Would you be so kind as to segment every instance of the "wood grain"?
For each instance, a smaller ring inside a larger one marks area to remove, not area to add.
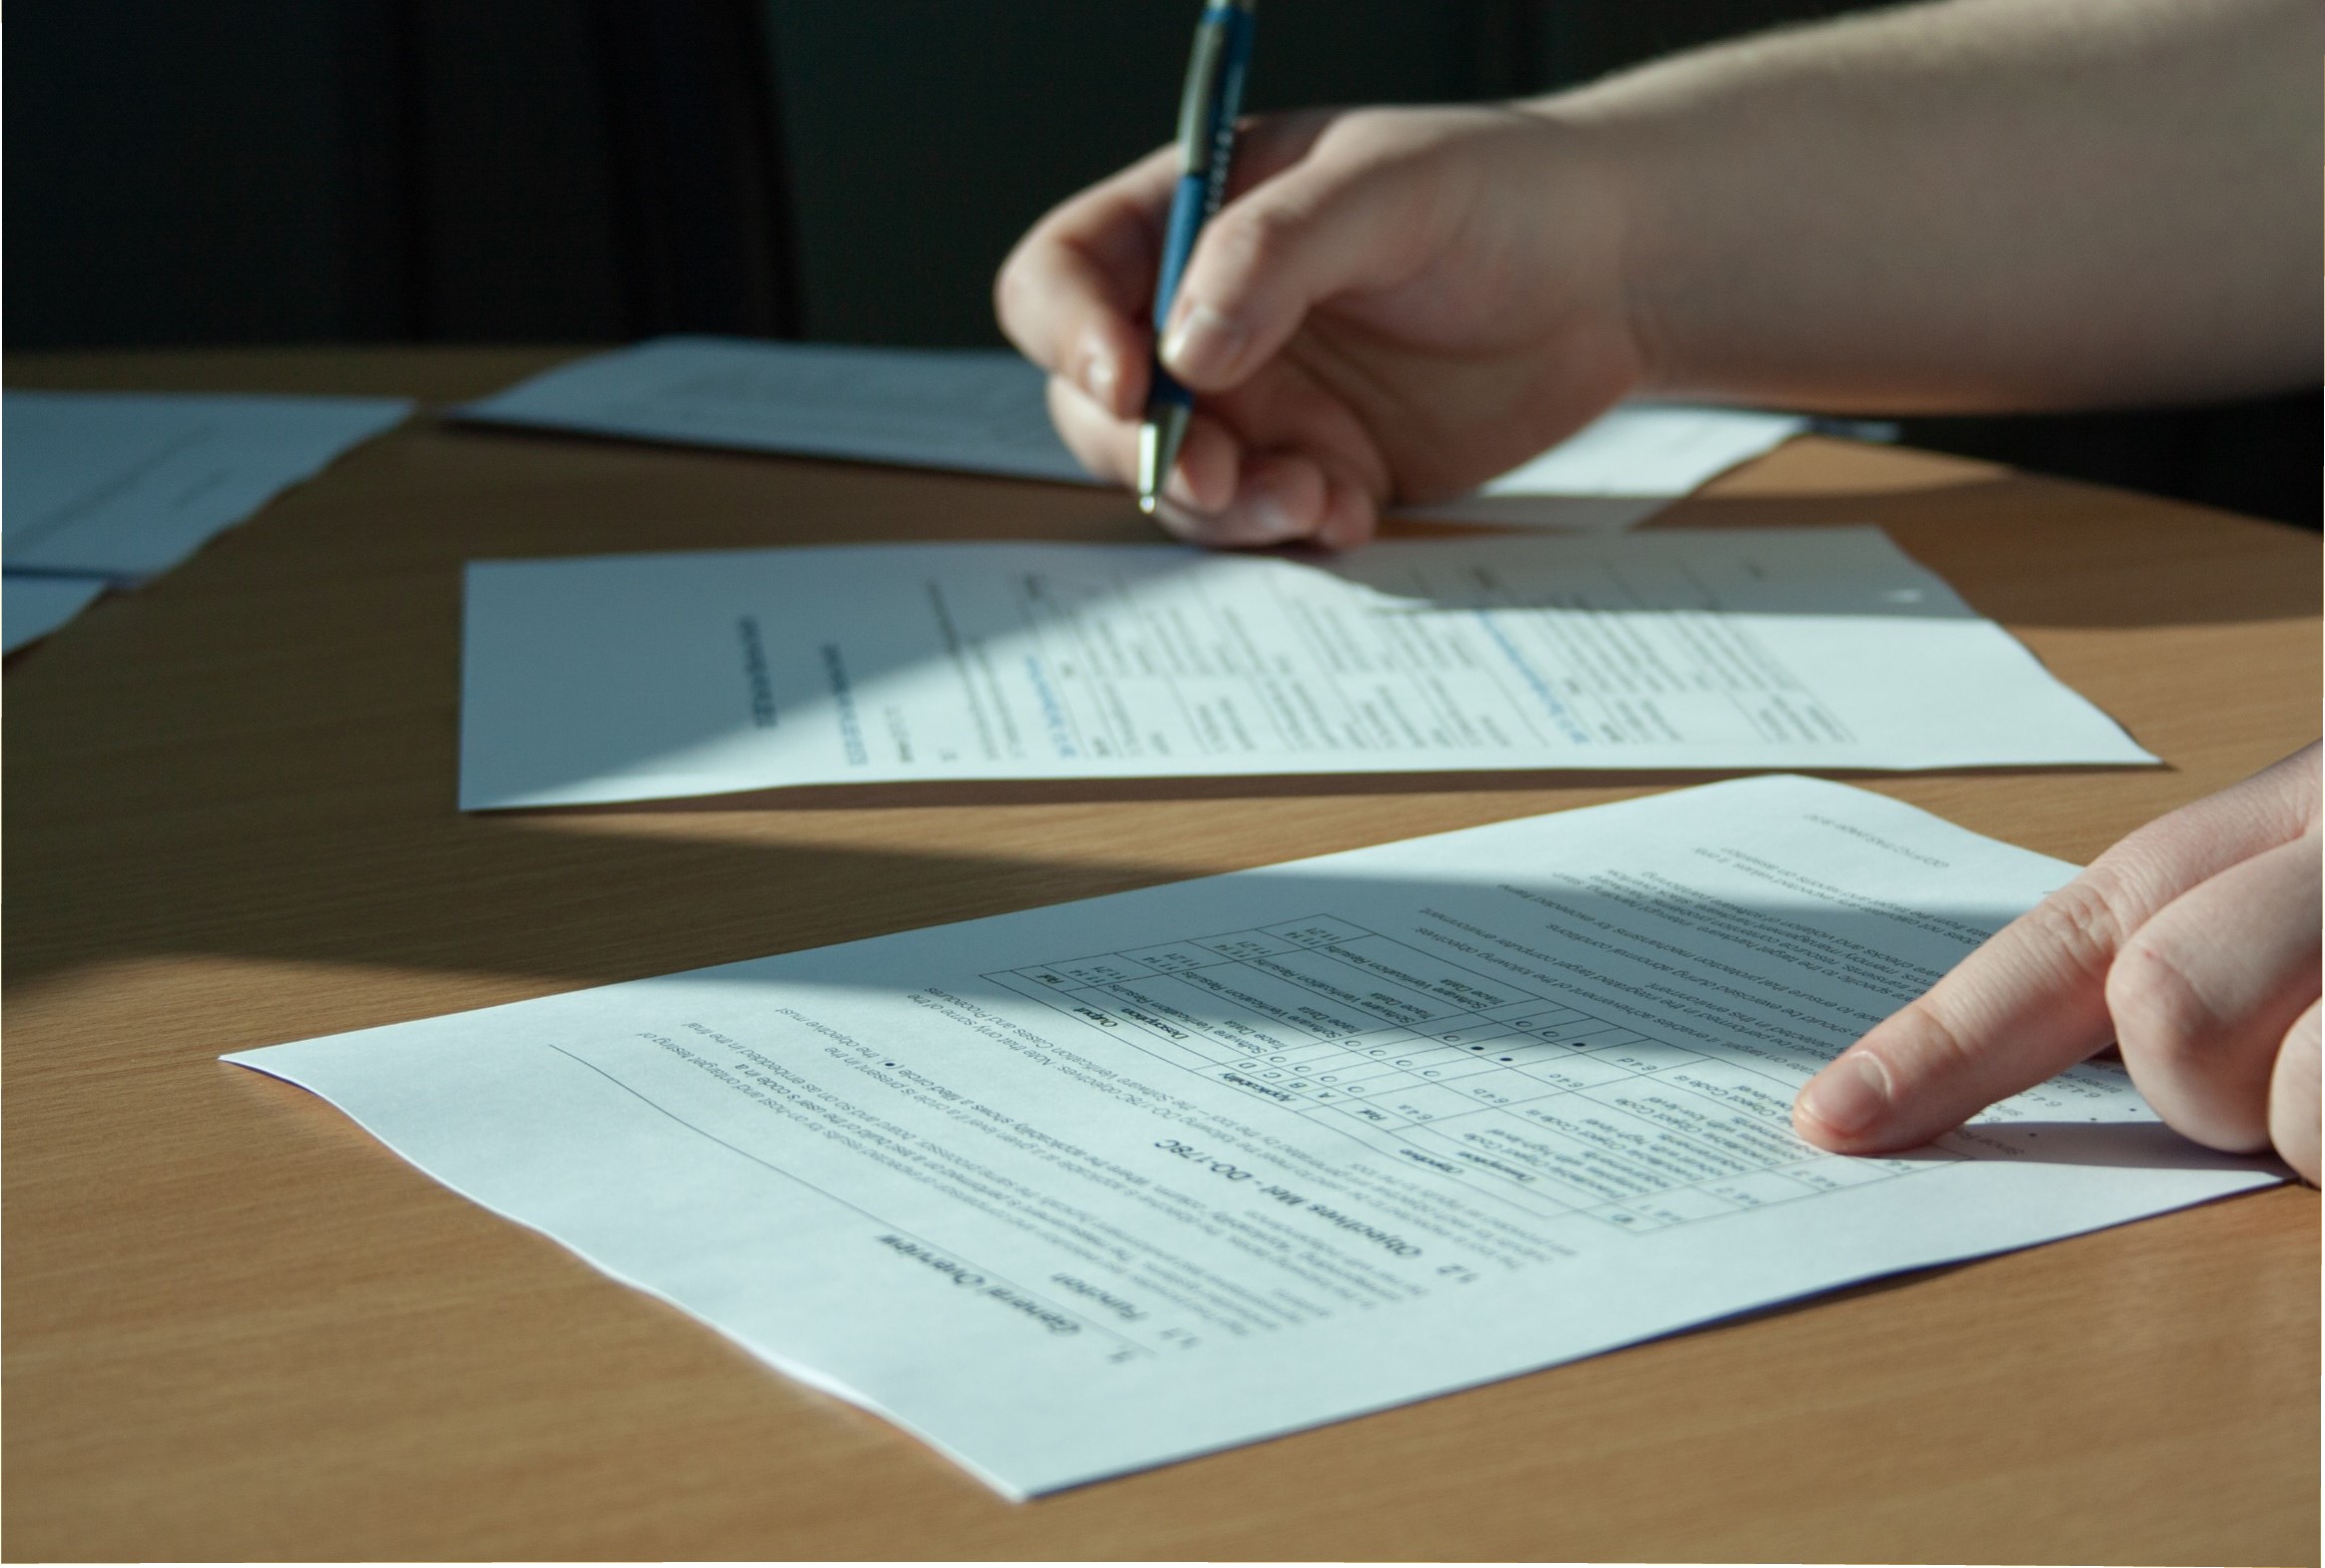
[[[2285,1189],[1846,1295],[1015,1508],[882,1423],[769,1373],[712,1334],[420,1178],[315,1099],[216,1061],[220,1052],[1175,879],[1664,788],[1695,777],[1531,775],[822,789],[654,808],[461,816],[453,808],[458,568],[468,558],[848,540],[1146,537],[1122,498],[1064,487],[449,428],[425,416],[289,494],[156,585],[112,600],[8,665],[4,1501],[9,1559],[899,1557],[2315,1562],[2318,1544],[2318,1195]],[[1803,439],[1666,515],[1683,524],[1879,522],[2166,760],[2163,770],[1969,771],[1854,780],[1987,832],[2080,860],[2150,815],[2238,779],[2312,737],[2320,714],[2317,541],[2272,524],[1921,454]],[[482,393],[561,356],[554,351],[333,351],[11,358],[9,385]]]

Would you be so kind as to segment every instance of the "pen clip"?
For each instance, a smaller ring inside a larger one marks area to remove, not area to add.
[[[1204,175],[1208,170],[1213,156],[1218,79],[1224,63],[1231,13],[1215,6],[1206,10],[1198,25],[1181,103],[1177,131],[1182,175]]]

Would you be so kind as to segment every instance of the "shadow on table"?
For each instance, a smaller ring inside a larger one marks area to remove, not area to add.
[[[1811,769],[1527,771],[1059,780],[934,781],[856,784],[810,784],[716,794],[479,813],[514,820],[767,810],[798,811],[998,806],[1187,800],[1237,801],[1329,797],[1376,797],[1430,794],[1500,794],[1556,788],[1603,790],[1610,795],[1630,790],[1683,788],[1774,772],[1792,772],[1847,783],[1914,778],[2051,778],[2063,772],[2096,776],[2173,771],[2166,765],[2020,766],[1911,772]]]
[[[579,830],[525,817],[471,816],[288,843],[261,887],[159,867],[182,896],[104,919],[76,918],[75,889],[37,848],[11,868],[16,936],[10,947],[12,987],[74,965],[183,953],[333,966],[284,985],[264,1024],[242,1039],[191,1042],[207,1052],[390,1022],[443,1009],[407,986],[348,987],[345,969],[487,974],[584,984],[668,975],[710,987],[701,1005],[780,1032],[770,1001],[942,987],[959,997],[1024,1015],[1069,1050],[1095,1052],[1136,1073],[1236,1070],[1243,1088],[1365,1145],[1342,1106],[1363,1099],[1522,1200],[1531,1182],[1550,1192],[1574,1173],[1543,1158],[1535,1136],[1607,1140],[1594,1183],[1611,1190],[1625,1180],[1621,1123],[1639,1137],[1711,1120],[1781,1128],[1796,1084],[1861,1031],[1880,992],[1907,998],[2018,909],[2006,898],[1948,909],[1949,938],[1882,906],[1810,899],[1739,864],[1706,887],[1528,866],[1526,841],[1491,826],[1448,833],[1434,851],[1350,869],[1326,859],[1250,869],[1228,890],[1124,846],[1119,853],[1064,862],[952,849],[726,843]],[[1980,1130],[2040,1163],[2122,1166],[2234,1164],[2155,1128],[2040,1121]],[[1807,971],[1856,973],[1867,1001],[1803,1011],[1794,980]],[[1622,957],[1706,944],[1726,960],[1717,973]],[[874,958],[836,944],[890,933],[902,912],[912,923]],[[1578,1135],[1549,1106],[1578,1094],[1592,1119]],[[1005,933],[948,924],[998,913],[1017,916]],[[16,1043],[20,1065],[48,1048],[32,1035]]]
[[[2024,1159],[2033,1163],[2101,1168],[2241,1171],[2253,1169],[2255,1157],[2229,1154],[2198,1146],[2161,1124],[2087,1124],[2030,1121],[2010,1125],[2011,1132],[2024,1136]],[[1752,1308],[1672,1331],[1666,1338],[1786,1316],[1850,1299],[1882,1295],[1980,1266],[1987,1258],[1974,1258],[1948,1264],[1881,1275],[1858,1283]],[[1952,1158],[1940,1150],[1911,1150],[1888,1158],[1936,1164]],[[2265,1162],[2290,1182],[2293,1173],[2271,1158]],[[2216,1203],[2246,1194],[2239,1192],[2206,1201]]]
[[[1903,448],[1813,437],[1795,442],[1659,512],[1645,527],[1881,525],[1913,556],[1948,579],[1980,613],[2025,628],[2209,625],[2316,615],[2317,538],[2296,528],[2151,496]],[[1075,485],[508,428],[464,427],[425,415],[392,439],[475,458],[478,448],[498,445],[516,460],[515,485],[551,485],[560,501],[552,516],[520,525],[527,511],[497,503],[483,535],[446,538],[461,557],[523,557],[801,545],[1008,539],[1167,543],[1119,494]],[[647,513],[634,510],[637,488],[609,472],[586,492],[558,482],[563,454],[580,452],[619,470],[636,466],[638,483],[664,499]],[[1383,531],[1392,538],[1560,537],[1545,531],[1394,519]],[[736,476],[760,473],[783,495],[781,540],[771,537],[763,512],[736,505]],[[2279,568],[2262,574],[2228,569],[2235,560],[2257,558]],[[698,487],[709,504],[689,502]]]
[[[2166,1167],[2179,1170],[2249,1170],[2253,1157],[2205,1148],[2158,1123],[2093,1123],[2030,1120],[1977,1126],[1976,1131],[1989,1146],[1999,1143],[2011,1148],[2016,1163],[2149,1169]],[[1944,1149],[1908,1151],[1893,1158],[1913,1163],[1938,1162],[1950,1158]]]
[[[1067,914],[1044,906],[1146,888],[1139,922],[1188,940],[1224,927],[1424,908],[1482,910],[1472,924],[1516,933],[1517,948],[1463,936],[1486,955],[1464,960],[1449,943],[1432,960],[1465,965],[1522,990],[1531,970],[1588,984],[1597,966],[1586,950],[1644,919],[1666,939],[1713,914],[1544,876],[1466,845],[1457,829],[1439,850],[1360,872],[1304,860],[1243,871],[1230,901],[1197,878],[1210,867],[1145,852],[1136,841],[1084,838],[1068,853],[933,846],[720,841],[591,826],[556,813],[449,815],[359,824],[324,815],[281,822],[253,876],[230,873],[254,857],[203,832],[120,834],[101,846],[23,834],[10,863],[9,987],[77,966],[166,955],[214,955],[600,984],[779,954],[783,975],[850,988],[847,968],[824,978],[817,949],[908,927],[905,937],[948,922],[1026,910],[1038,930],[1077,933],[1040,939],[1014,963],[1065,961],[1084,940],[1102,949],[1089,922],[1129,916],[1086,904]],[[1811,930],[1799,896],[1774,883],[1754,884],[1728,912],[1807,952],[1853,941],[1874,952],[1925,941],[1865,910],[1820,910]],[[2000,926],[2018,911],[2002,903],[1958,912],[1966,933]],[[173,889],[168,898],[90,898],[90,891],[113,883]],[[940,940],[920,966],[947,973],[956,965]],[[1555,908],[1503,888],[1540,882]],[[1058,827],[1083,834],[1106,819],[1097,812]],[[1907,965],[1901,987],[1935,978]]]
[[[2314,616],[2317,539],[2303,530],[2178,502],[1932,453],[1821,438],[1798,441],[1658,513],[1646,528],[1879,525],[1918,560],[1947,578],[1981,614],[2028,628],[2222,624]],[[686,448],[540,432],[439,428],[415,430],[404,439],[502,443],[546,461],[575,446],[646,467],[677,498],[708,455],[725,475],[762,468],[786,493],[782,544],[815,544],[995,539],[1167,542],[1119,496],[1081,486],[891,468],[846,461]],[[495,544],[472,554],[522,556],[752,547],[775,543],[757,516],[675,505],[632,519],[560,515],[535,549]],[[1389,538],[1591,537],[1398,518],[1383,528]],[[887,527],[868,537],[864,517],[918,517],[925,522],[911,533]],[[2282,567],[2260,575],[2227,569],[2234,560],[2256,558]],[[964,483],[979,504],[957,504]]]
[[[1875,524],[1885,529],[1906,553],[1948,580],[1979,613],[2015,628],[2201,626],[2314,618],[2319,611],[2317,538],[2290,526],[2044,476],[2006,474],[1912,493],[1697,495],[1660,514],[1652,526],[1697,527]]]

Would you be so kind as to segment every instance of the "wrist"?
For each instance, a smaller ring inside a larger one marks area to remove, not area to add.
[[[1669,270],[1670,246],[1662,240],[1651,137],[1595,89],[1587,88],[1512,102],[1509,108],[1541,127],[1545,163],[1532,196],[1545,229],[1563,231],[1563,242],[1571,246],[1577,233],[1591,236],[1575,269],[1585,281],[1585,302],[1603,316],[1605,327],[1619,338],[1632,368],[1632,390],[1661,395],[1675,387],[1681,355],[1673,336],[1677,315],[1667,307],[1674,292],[1658,274]],[[1582,225],[1572,222],[1577,208],[1586,216]]]

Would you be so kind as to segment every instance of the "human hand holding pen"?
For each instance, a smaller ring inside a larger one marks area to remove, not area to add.
[[[1388,501],[1458,495],[1579,427],[1640,381],[1641,365],[1615,285],[1617,229],[1599,179],[1571,152],[1573,137],[1553,122],[1506,108],[1316,112],[1252,122],[1243,133],[1227,204],[1205,229],[1178,289],[1160,351],[1166,369],[1201,396],[1165,489],[1164,524],[1197,543],[1248,547],[1308,540],[1336,549],[1364,542]],[[1133,484],[1153,337],[1146,322],[1180,156],[1169,147],[1057,208],[1020,242],[996,280],[996,307],[1013,342],[1050,372],[1049,408],[1066,443],[1092,472]]]
[[[1843,412],[1989,411],[2191,401],[2314,384],[2314,234],[2296,202],[2314,166],[2315,53],[2325,20],[2311,0],[1942,0],[1701,51],[1532,105],[1313,114],[1258,121],[1245,133],[1227,203],[1195,250],[1160,348],[1164,365],[1203,396],[1167,491],[1175,530],[1204,544],[1363,543],[1385,503],[1454,494],[1534,454],[1633,389]],[[1920,1142],[2114,1040],[2167,1121],[2219,1148],[2274,1147],[2313,1181],[2319,1168],[2318,764],[2315,750],[2149,825],[1841,1058],[1805,1091],[1797,1125],[1825,1147],[1866,1152]],[[1176,158],[1167,150],[1064,203],[1021,241],[995,285],[1003,327],[1050,375],[1050,409],[1068,444],[1093,472],[1131,482],[1150,342],[1146,321]]]
[[[1200,237],[1170,313],[1160,359],[1201,400],[1167,491],[1186,537],[1213,544],[1361,543],[1385,504],[1455,494],[1541,451],[1633,389],[1841,413],[1976,412],[2193,401],[2314,383],[2314,236],[2285,192],[2304,187],[2314,162],[2315,85],[2306,70],[2325,25],[2311,0],[1943,0],[1717,46],[1537,102],[1491,107],[1309,113],[1250,123],[1225,206]],[[995,282],[1001,325],[1051,376],[1050,409],[1067,443],[1094,473],[1131,483],[1152,338],[1147,321],[1179,160],[1167,149],[1064,203],[1023,238]]]

